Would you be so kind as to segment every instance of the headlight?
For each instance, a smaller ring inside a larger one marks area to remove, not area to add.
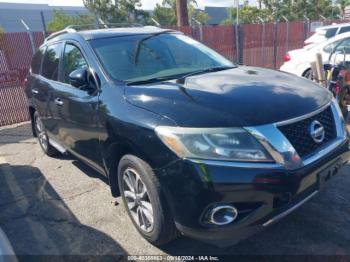
[[[161,126],[156,128],[155,130],[160,139],[174,152],[181,158],[195,158],[200,159],[223,160],[235,161],[272,162],[272,158],[260,143],[255,138],[242,128],[194,128],[172,127],[165,127]]]

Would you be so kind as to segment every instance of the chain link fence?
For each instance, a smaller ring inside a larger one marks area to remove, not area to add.
[[[217,26],[203,26],[172,28],[182,32],[207,45],[220,53],[232,61],[247,65],[264,67],[269,68],[279,68],[283,62],[284,55],[290,50],[302,47],[306,38],[310,35],[310,21],[297,21],[293,22],[287,22]],[[0,126],[9,125],[29,120],[29,116],[24,91],[24,82],[30,66],[31,58],[33,54],[32,48],[37,49],[44,40],[42,32],[33,32],[31,36],[26,32],[21,33],[6,33],[0,34]],[[345,21],[323,21],[323,25]]]

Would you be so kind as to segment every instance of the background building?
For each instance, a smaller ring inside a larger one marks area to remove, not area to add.
[[[88,12],[85,7],[73,6],[75,7],[67,6],[52,6],[45,4],[34,4],[12,3],[0,3],[0,26],[7,32],[19,32],[26,31],[20,20],[23,19],[28,25],[32,31],[43,31],[43,26],[41,18],[41,12],[42,10],[45,20],[46,24],[52,20],[53,14],[53,10],[57,9],[61,9],[67,14],[71,15],[75,15],[84,13]]]

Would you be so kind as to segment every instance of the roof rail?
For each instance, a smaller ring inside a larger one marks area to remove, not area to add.
[[[52,33],[47,37],[46,37],[45,41],[47,41],[53,38],[63,34],[76,32],[76,30],[72,28],[65,28],[65,29]]]
[[[71,25],[67,26],[65,29],[55,32],[49,35],[45,40],[46,41],[63,34],[70,33],[72,33],[83,30],[103,29],[117,28],[126,27],[142,27],[145,25],[134,23],[104,23],[102,20],[98,23],[91,24]]]
[[[83,30],[103,29],[110,28],[132,27],[143,27],[144,25],[136,23],[106,23],[101,20],[99,23],[89,24],[74,25],[70,25],[65,29],[75,29],[76,31]]]

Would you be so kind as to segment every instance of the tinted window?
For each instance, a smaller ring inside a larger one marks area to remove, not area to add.
[[[348,32],[350,31],[350,26],[344,26],[346,27],[341,27],[339,33],[339,34],[343,33]]]
[[[331,29],[327,29],[326,32],[325,36],[326,38],[330,38],[334,36],[336,33],[338,29],[339,28],[329,28]]]
[[[139,35],[128,37],[123,37],[99,39],[92,40],[91,43],[101,62],[112,78],[120,80],[131,81],[136,81],[159,77],[168,77],[210,68],[214,67],[233,66],[232,63],[214,51],[193,39],[180,34],[166,34],[156,35]]]
[[[344,50],[346,54],[350,54],[350,38],[347,38],[345,39],[336,47],[336,51],[342,53],[344,53]]]
[[[336,41],[334,42],[333,42],[327,45],[323,48],[323,51],[327,53],[331,53],[334,49],[341,41]]]
[[[44,49],[42,46],[35,54],[32,60],[31,67],[31,72],[34,74],[39,74],[41,64],[43,56]]]
[[[45,53],[44,58],[42,69],[42,75],[46,78],[54,80],[58,80],[59,61],[62,50],[62,43],[57,43],[59,44],[55,44],[48,46]]]
[[[63,62],[64,60],[63,73],[63,82],[67,83],[71,83],[69,81],[69,74],[73,71],[79,69],[87,68],[87,63],[83,56],[81,52],[76,46],[71,44],[68,44],[65,46]]]

